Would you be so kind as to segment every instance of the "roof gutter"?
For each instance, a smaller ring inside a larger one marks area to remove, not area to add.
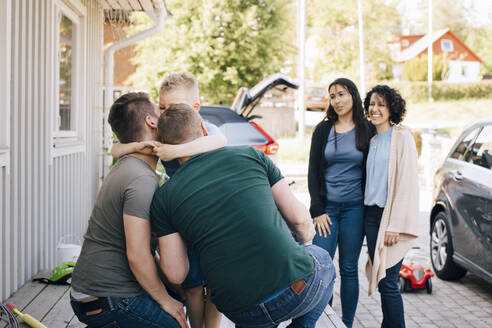
[[[162,30],[167,19],[173,15],[167,10],[164,1],[156,3],[156,13],[152,12],[146,11],[147,16],[154,22],[154,26],[146,30],[140,32],[130,37],[124,38],[114,43],[109,47],[107,48],[105,56],[105,82],[104,105],[104,126],[103,130],[104,138],[104,145],[103,154],[107,153],[112,145],[112,132],[107,122],[110,107],[113,101],[114,79],[114,56],[115,52],[123,48],[133,45],[139,41],[155,34]],[[108,171],[112,160],[110,156],[103,156],[105,159],[103,165],[101,178],[104,178]]]

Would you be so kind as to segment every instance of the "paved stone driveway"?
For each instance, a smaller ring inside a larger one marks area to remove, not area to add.
[[[408,328],[417,327],[492,327],[492,286],[472,274],[467,274],[461,281],[447,282],[436,277],[432,278],[433,290],[431,296],[424,290],[409,292],[403,294],[406,324]],[[363,271],[367,257],[367,249],[364,245],[361,254],[359,264],[360,293],[354,328],[369,327],[380,327],[382,316],[379,295],[376,291],[370,298],[367,294],[367,280]],[[308,206],[309,202],[305,173],[307,169],[303,166],[279,166],[289,182],[295,181],[291,188],[299,199]],[[414,246],[419,246],[425,254],[429,254],[428,215],[432,199],[431,191],[422,188],[421,192],[420,235]],[[340,288],[339,278],[335,286],[334,310],[341,315],[339,292]]]

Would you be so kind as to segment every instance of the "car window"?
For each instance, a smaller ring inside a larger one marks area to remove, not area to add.
[[[468,162],[481,166],[487,169],[492,169],[492,125],[484,127],[478,136],[473,145],[466,156]]]
[[[465,155],[470,145],[474,140],[478,132],[481,128],[476,128],[469,133],[463,139],[456,147],[450,157],[454,159],[463,160],[464,160]]]

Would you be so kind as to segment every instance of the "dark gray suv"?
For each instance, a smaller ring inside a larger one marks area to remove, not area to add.
[[[467,126],[452,148],[442,166],[436,173],[434,184],[435,188],[435,197],[430,216],[430,246],[431,258],[435,273],[439,278],[447,280],[459,279],[465,275],[468,270],[473,273],[492,283],[492,118],[477,121]]]

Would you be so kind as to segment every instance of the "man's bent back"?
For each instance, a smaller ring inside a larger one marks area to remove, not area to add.
[[[106,178],[98,194],[89,222],[87,231],[84,237],[84,242],[82,251],[73,274],[72,287],[77,291],[96,296],[125,297],[135,296],[142,293],[142,288],[136,280],[129,266],[126,251],[126,244],[122,217],[124,213],[143,218],[149,218],[150,201],[158,185],[157,177],[150,167],[143,161],[131,156],[123,156],[115,165]],[[148,251],[149,245],[142,245],[142,252]]]
[[[164,263],[163,269],[172,279],[172,271],[182,264],[179,255],[184,253],[180,247],[183,243],[175,240],[182,238],[197,250],[203,272],[209,284],[212,298],[218,309],[239,326],[270,327],[289,319],[293,319],[293,325],[313,327],[331,296],[334,277],[334,267],[328,254],[315,246],[304,247],[296,242],[292,236],[291,231],[303,242],[311,240],[314,235],[314,228],[307,209],[293,196],[279,170],[263,152],[250,147],[228,147],[187,158],[181,158],[182,165],[173,177],[156,192],[151,207],[152,226],[159,239],[160,247],[176,248],[176,262]],[[200,117],[187,105],[175,105],[162,114],[159,121],[159,134],[163,142],[180,143],[200,136]],[[168,124],[176,127],[182,125],[175,136],[165,130]]]

